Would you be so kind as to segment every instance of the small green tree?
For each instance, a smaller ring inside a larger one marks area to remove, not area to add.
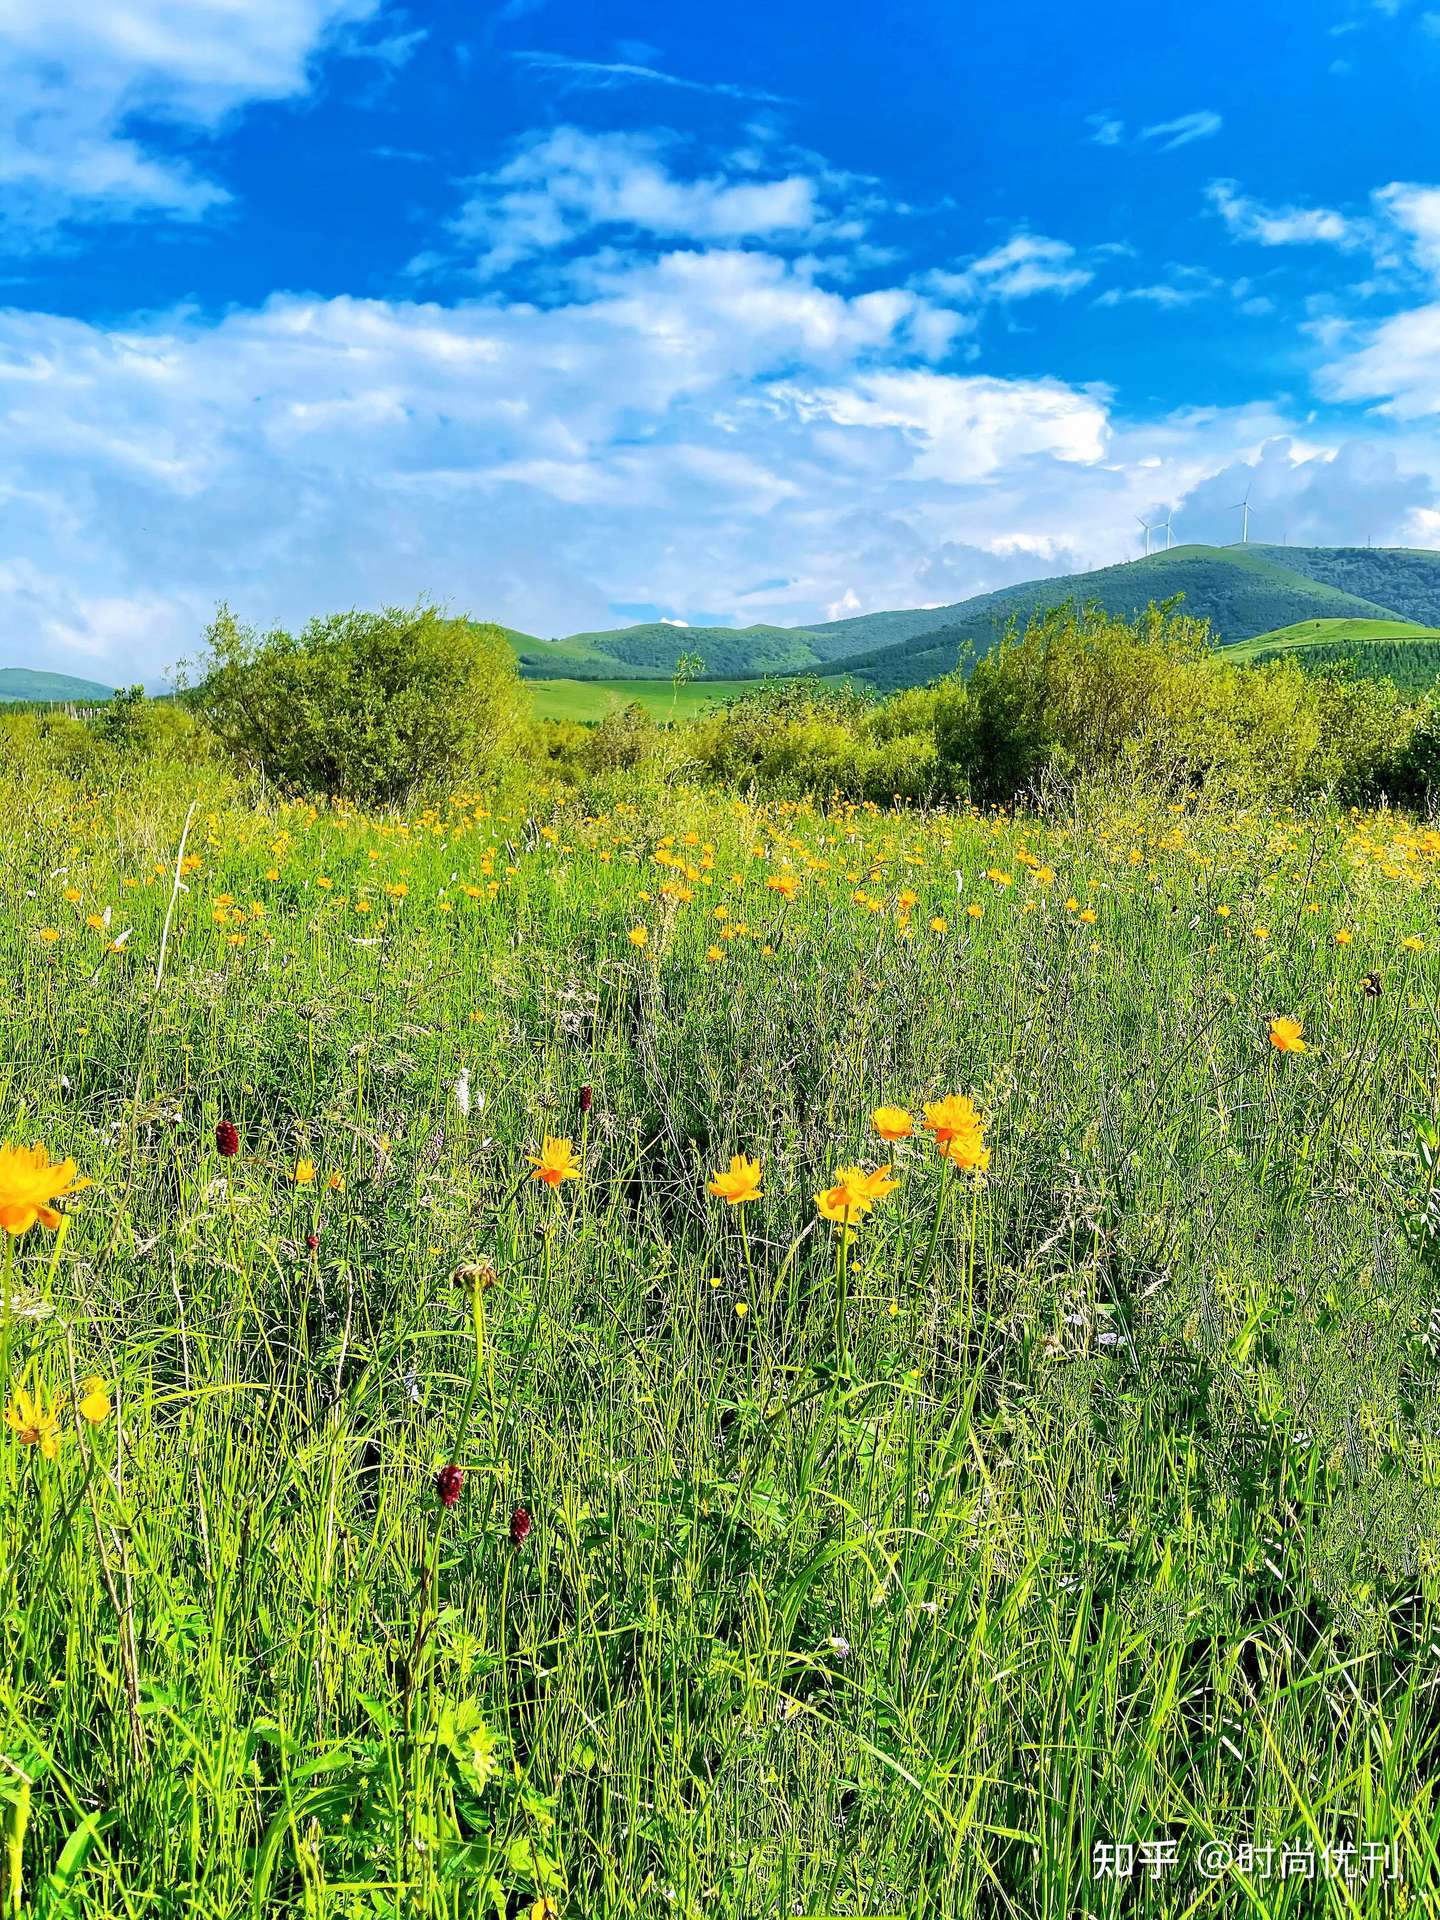
[[[445,615],[424,603],[412,609],[343,613],[312,620],[298,637],[277,629],[262,636],[238,623],[222,605],[206,635],[206,652],[187,669],[195,705],[230,751],[291,790],[346,796],[367,805],[395,801],[421,785],[457,776],[480,777],[496,768],[522,737],[528,706],[513,654],[500,627]]]

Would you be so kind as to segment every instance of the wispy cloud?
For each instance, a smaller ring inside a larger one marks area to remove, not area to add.
[[[1125,121],[1112,113],[1096,113],[1087,116],[1086,124],[1091,128],[1090,139],[1092,143],[1104,147],[1113,147],[1123,144],[1125,137]]]
[[[1094,272],[1082,263],[1073,244],[1058,239],[1023,231],[956,271],[937,270],[925,276],[924,285],[943,296],[957,300],[1010,301],[1044,293],[1068,294],[1091,282]]]
[[[1223,126],[1222,115],[1209,109],[1192,112],[1142,129],[1138,137],[1141,142],[1156,141],[1160,143],[1158,151],[1167,152],[1216,135]]]
[[[557,75],[568,87],[604,90],[633,85],[655,85],[768,104],[787,104],[785,97],[761,89],[723,81],[701,81],[670,74],[653,67],[628,61],[598,62],[537,50],[519,50],[510,57],[533,71]]]

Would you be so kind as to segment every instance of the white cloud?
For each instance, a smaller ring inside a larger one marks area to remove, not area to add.
[[[1097,113],[1087,116],[1086,124],[1091,128],[1090,139],[1092,143],[1104,147],[1115,147],[1123,144],[1126,129],[1124,119],[1109,113]]]
[[[1269,247],[1306,244],[1326,244],[1346,248],[1361,244],[1365,236],[1361,228],[1337,210],[1327,208],[1269,207],[1240,193],[1233,180],[1215,180],[1207,188],[1207,199],[1235,237]]]
[[[472,191],[450,226],[462,246],[478,248],[478,269],[487,274],[502,273],[523,260],[569,246],[601,229],[656,237],[727,241],[747,238],[804,240],[817,236],[821,223],[820,186],[815,178],[795,171],[772,179],[756,179],[739,170],[685,179],[668,165],[667,150],[676,144],[654,135],[591,133],[565,126],[524,145],[508,163],[471,183]]]
[[[1404,234],[1418,263],[1429,272],[1440,276],[1440,187],[1396,182],[1378,191],[1374,197],[1383,212]]]
[[[1403,422],[1440,415],[1440,301],[1431,300],[1384,318],[1364,332],[1337,328],[1321,339],[1335,352],[1320,374],[1321,390],[1331,399],[1370,402],[1379,413]],[[1417,269],[1440,283],[1440,187],[1395,182],[1375,192],[1374,200],[1381,213],[1396,227]]]
[[[556,76],[570,89],[582,88],[606,91],[620,86],[649,85],[697,92],[767,104],[784,104],[783,97],[767,91],[735,83],[687,79],[635,61],[598,62],[537,50],[518,50],[511,57],[534,71]]]
[[[1212,110],[1199,110],[1144,128],[1138,136],[1141,141],[1156,141],[1160,143],[1158,151],[1165,152],[1172,151],[1202,139],[1212,137],[1221,130],[1223,124],[1222,115]]]
[[[49,229],[65,219],[130,216],[141,213],[196,219],[229,197],[184,160],[145,146],[134,129],[140,122],[165,122],[212,133],[229,114],[251,103],[292,98],[307,90],[312,60],[322,47],[378,15],[380,0],[116,0],[5,0],[0,7],[0,187],[4,188],[3,224],[12,233]],[[391,40],[389,56],[400,57],[399,45]]]
[[[964,301],[1009,301],[1047,292],[1065,294],[1091,282],[1094,273],[1080,263],[1075,247],[1064,241],[1023,231],[958,271],[935,270],[924,277],[924,285],[945,298]]]

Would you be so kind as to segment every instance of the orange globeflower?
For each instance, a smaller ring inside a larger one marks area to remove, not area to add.
[[[50,1202],[81,1190],[91,1182],[78,1176],[74,1160],[51,1164],[44,1146],[38,1143],[29,1149],[7,1143],[0,1147],[0,1226],[13,1237],[26,1233],[38,1222],[53,1230],[60,1228],[61,1216]]]
[[[942,1145],[957,1134],[971,1128],[980,1121],[971,1098],[965,1096],[949,1095],[937,1102],[923,1103],[924,1124],[934,1135],[938,1144]]]
[[[717,1171],[710,1179],[707,1190],[712,1196],[723,1199],[732,1207],[763,1197],[761,1186],[762,1173],[759,1159],[752,1160],[740,1153],[732,1157],[728,1170]]]
[[[566,1138],[558,1139],[546,1134],[543,1139],[540,1155],[527,1156],[533,1170],[532,1177],[556,1190],[565,1179],[580,1179],[580,1169],[575,1163],[573,1142]]]
[[[1287,1016],[1276,1016],[1269,1021],[1269,1036],[1272,1046],[1281,1053],[1300,1052],[1307,1050],[1307,1044],[1303,1038],[1303,1021]]]
[[[951,1095],[938,1102],[924,1104],[925,1125],[933,1134],[942,1156],[962,1170],[983,1172],[988,1168],[991,1155],[984,1139],[985,1122],[969,1097]]]
[[[836,1172],[832,1186],[815,1195],[815,1205],[823,1218],[849,1228],[871,1211],[878,1200],[897,1188],[899,1183],[889,1178],[891,1168],[888,1164],[869,1173],[857,1166],[840,1167]]]
[[[912,1115],[904,1108],[886,1105],[876,1109],[872,1115],[872,1124],[875,1131],[884,1141],[893,1142],[910,1137],[915,1129]]]

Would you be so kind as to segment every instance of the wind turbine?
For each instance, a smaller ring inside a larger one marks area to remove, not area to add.
[[[1241,502],[1233,504],[1231,510],[1242,510],[1242,544],[1248,543],[1248,525],[1250,486],[1247,486],[1247,491]]]
[[[1151,553],[1151,533],[1162,523],[1148,523],[1141,516],[1136,516],[1138,522],[1145,530],[1145,553],[1148,558]]]
[[[1163,530],[1166,534],[1165,550],[1169,551],[1173,543],[1172,514],[1167,514],[1167,519],[1162,523],[1157,523],[1157,530]]]

